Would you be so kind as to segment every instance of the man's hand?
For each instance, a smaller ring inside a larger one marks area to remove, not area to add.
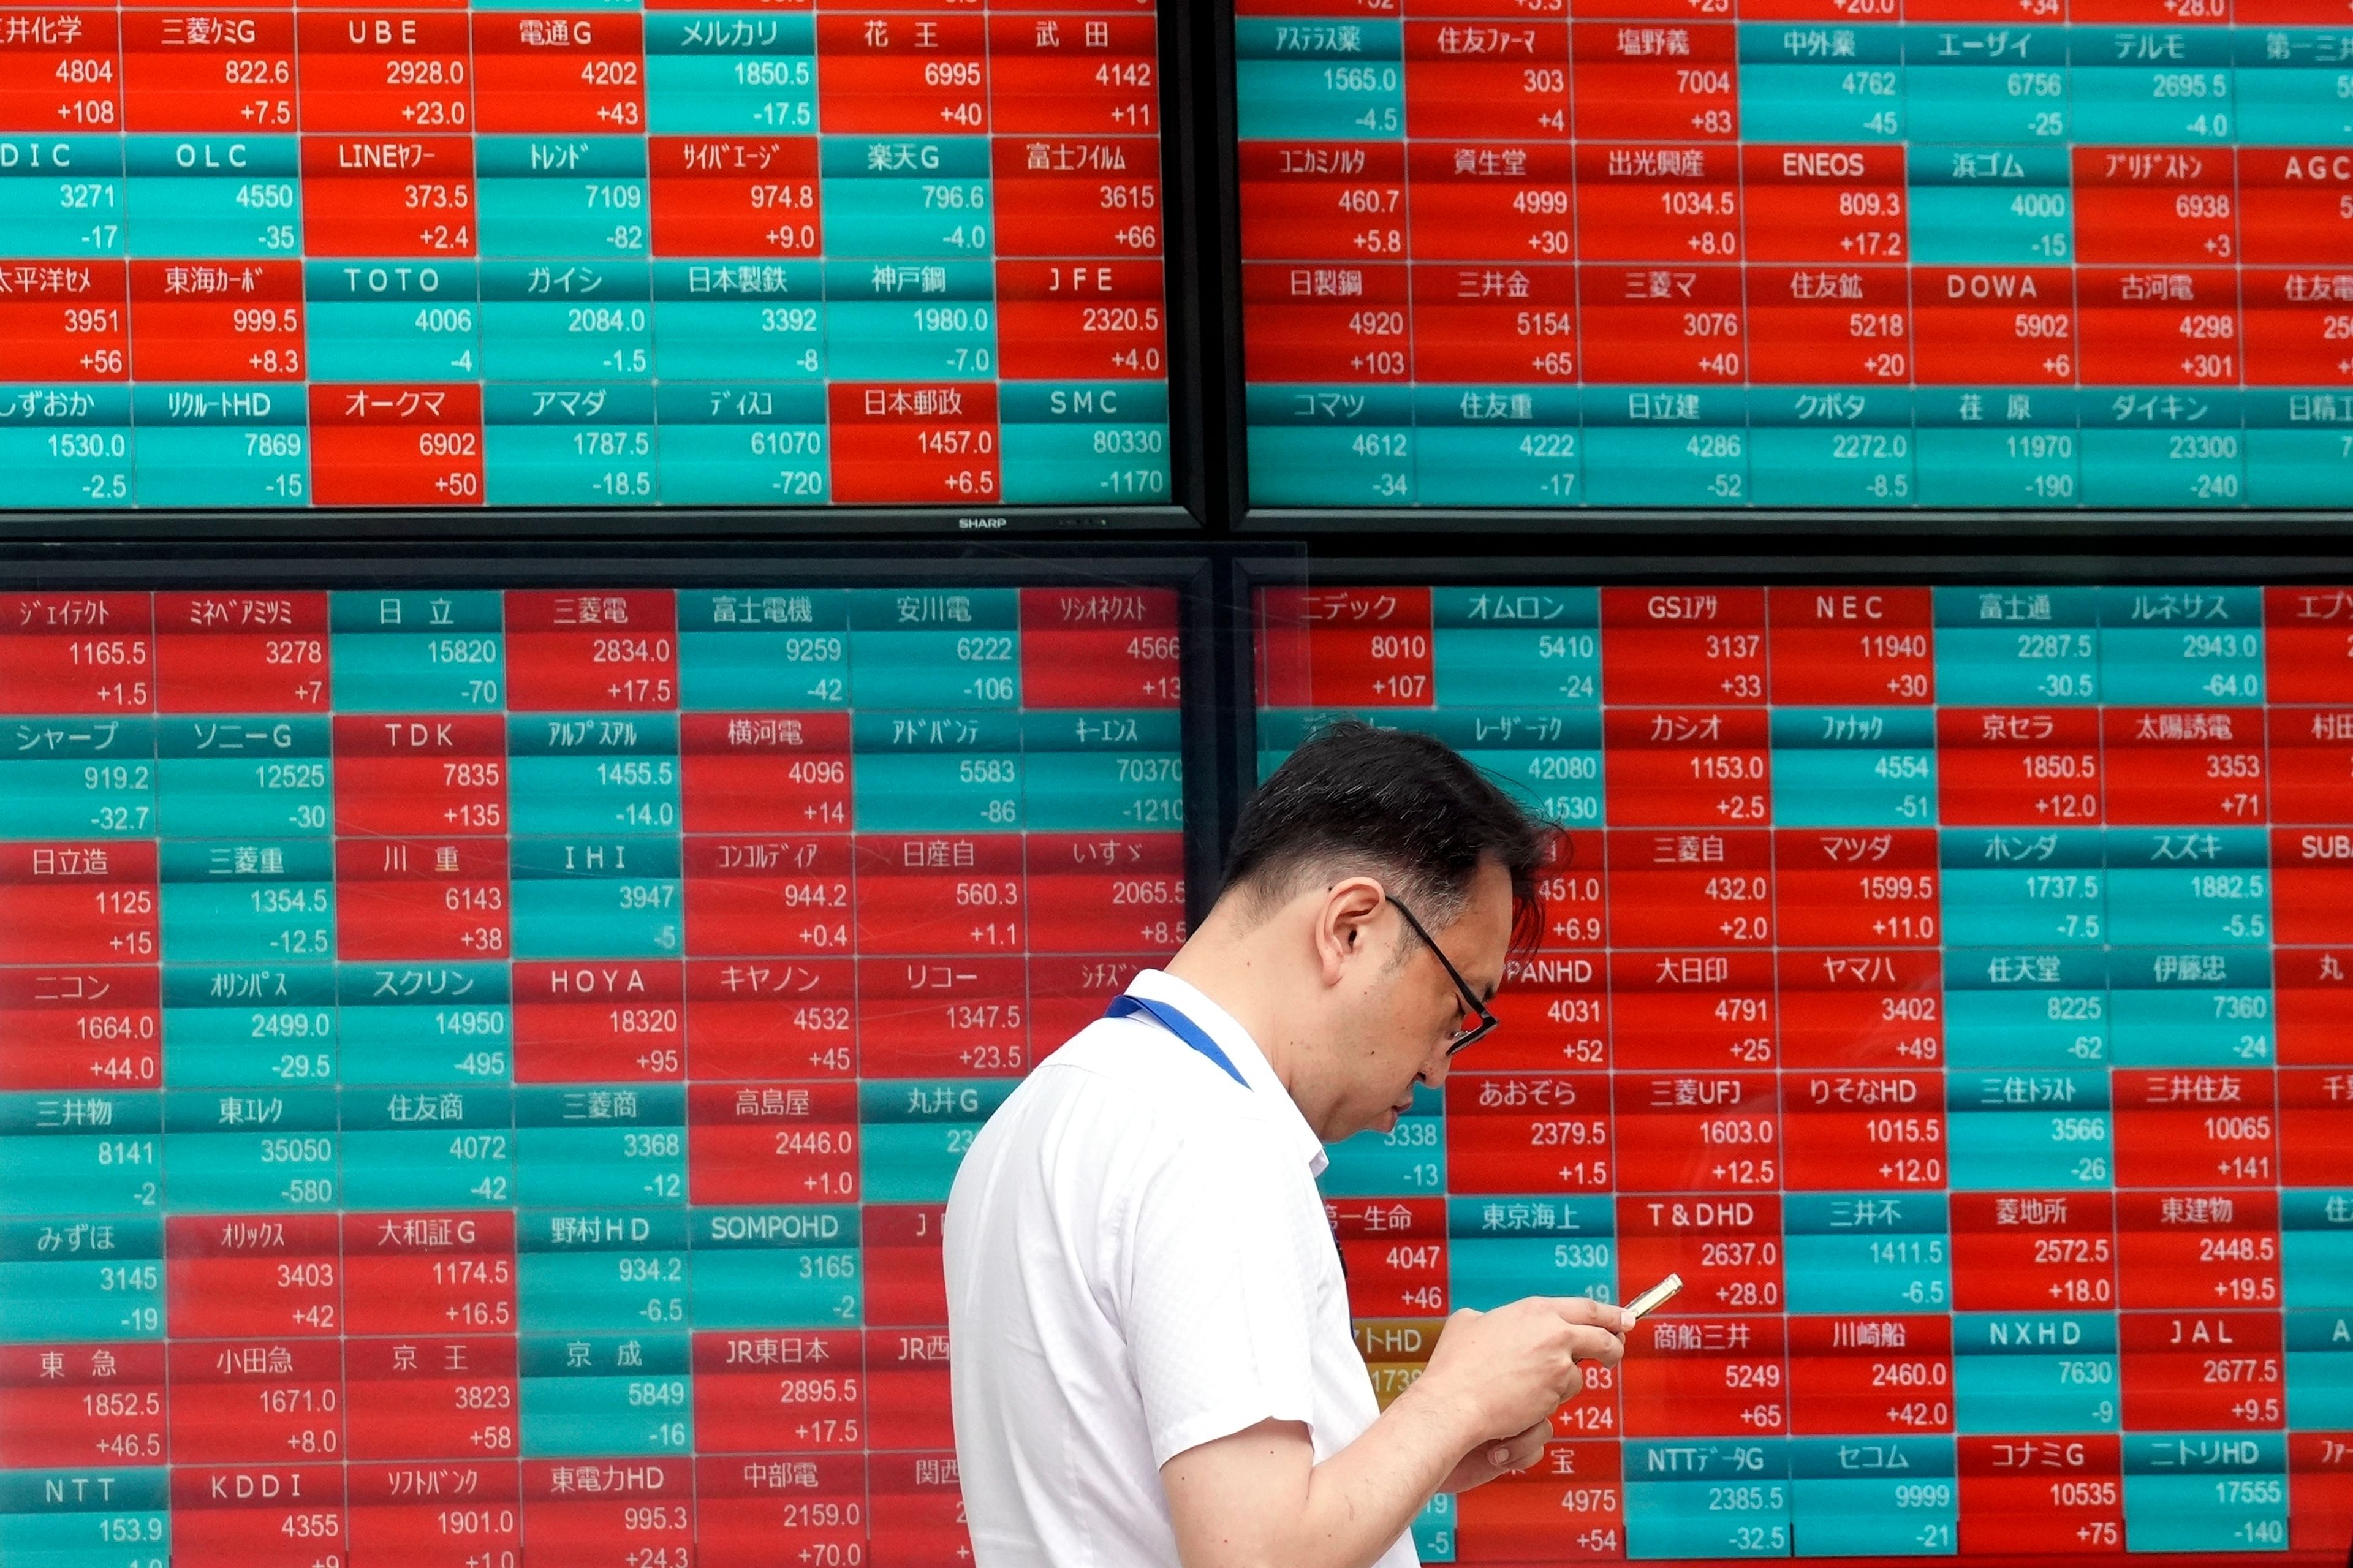
[[[1481,1444],[1522,1440],[1560,1405],[1581,1393],[1584,1381],[1578,1360],[1615,1365],[1623,1355],[1624,1310],[1581,1298],[1534,1298],[1514,1301],[1489,1312],[1462,1310],[1449,1317],[1424,1373],[1409,1391],[1421,1399],[1440,1402],[1458,1411],[1471,1436]]]
[[[1546,1441],[1554,1435],[1548,1417],[1509,1438],[1482,1444],[1461,1458],[1437,1490],[1453,1495],[1467,1491],[1505,1474],[1526,1469],[1541,1460]]]

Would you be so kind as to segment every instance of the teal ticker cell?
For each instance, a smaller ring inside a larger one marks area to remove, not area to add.
[[[620,717],[516,715],[509,720],[510,798],[516,836],[673,834],[680,806],[679,721],[674,713],[649,712]],[[627,868],[626,856],[612,868]]]
[[[332,799],[330,725],[327,717],[300,716],[169,718],[157,722],[160,831],[175,837],[220,839],[327,834]],[[289,639],[297,648],[316,651],[312,660],[288,676],[289,705],[311,706],[326,685],[327,650],[322,639]]]
[[[484,377],[519,382],[640,383],[652,373],[653,315],[647,268],[642,261],[533,263],[488,260],[480,264],[480,340]]]
[[[508,973],[505,964],[424,963],[412,964],[343,964],[340,972],[338,1018],[341,1049],[340,1080],[347,1087],[409,1085],[461,1089],[504,1086],[511,1079],[513,1023]]]
[[[470,259],[423,261],[311,260],[304,268],[310,375],[316,380],[472,380],[480,374],[477,266]]]
[[[163,1096],[159,1093],[96,1093],[65,1098],[29,1092],[0,1093],[0,1215],[51,1217],[67,1214],[95,1221],[124,1215],[155,1216],[162,1212]]]
[[[1343,428],[1323,426],[1254,426],[1250,430],[1249,455],[1251,498],[1257,505],[1272,507],[1395,507],[1413,504],[1412,457],[1416,434],[1404,426]]]
[[[1740,26],[1739,121],[1743,137],[1752,142],[1855,144],[1900,142],[1905,135],[1905,89],[1901,29],[1892,26],[1810,28],[1753,23]]]
[[[1332,18],[1279,18],[1240,17],[1233,24],[1239,133],[1245,141],[1275,138],[1343,140],[1398,137],[1405,131],[1403,29],[1400,22]]]
[[[328,1213],[342,1205],[337,1092],[331,1088],[249,1091],[239,1095],[188,1089],[167,1094],[163,1169],[172,1208],[180,1213]]]
[[[164,1300],[163,1232],[159,1219],[148,1217],[99,1221],[0,1220],[0,1335],[17,1342],[64,1342],[162,1339]]]
[[[691,1356],[690,1337],[681,1321],[640,1324],[635,1331],[526,1334],[519,1344],[522,1451],[526,1458],[596,1454],[654,1456],[691,1452],[692,1436]]]
[[[1904,100],[1909,140],[1942,157],[1947,149],[1998,146],[2063,152],[2071,135],[2067,104],[2068,33],[2064,27],[1963,24],[1956,26],[1913,25],[1905,29]]]
[[[583,278],[602,275],[595,265],[646,257],[649,247],[647,144],[642,137],[483,135],[476,137],[477,206],[486,300],[492,261],[510,258],[527,264],[525,271],[545,273],[547,292],[568,289],[580,297]],[[571,262],[591,263],[586,269],[572,268]]]
[[[125,254],[126,195],[121,141],[115,136],[40,136],[0,138],[0,258],[48,259],[115,258]]]
[[[2078,444],[2072,397],[2060,406],[2048,394],[2038,395],[2009,389],[1926,388],[1915,390],[1915,470],[1922,504],[1938,507],[2008,506],[2055,507],[2074,505],[2079,496]]]
[[[1959,1505],[1956,1445],[1953,1437],[1795,1437],[1788,1444],[1793,1553],[1806,1556],[1949,1555],[1956,1551]]]
[[[541,1330],[579,1332],[620,1332],[688,1321],[689,1258],[681,1244],[659,1245],[649,1238],[624,1250],[526,1252],[517,1260],[517,1310],[522,1322]]]
[[[2123,1439],[2126,1546],[2132,1552],[2219,1553],[2284,1550],[2288,1541],[2288,1475],[2286,1434],[2278,1431],[2211,1433],[2127,1433]]]
[[[1326,1198],[1397,1195],[1440,1195],[1445,1190],[1445,1147],[1442,1096],[1426,1085],[1416,1085],[1412,1108],[1389,1131],[1366,1131],[1328,1148],[1329,1163],[1318,1184]]]
[[[0,821],[0,839],[33,840],[145,837],[157,832],[155,719],[135,716],[64,720],[20,718],[0,733],[0,791],[12,807]]]
[[[1776,821],[1782,826],[1922,826],[1935,820],[1936,784],[1933,713],[1927,709],[1848,710],[1775,709],[1771,731]]]
[[[347,1207],[359,1209],[505,1207],[513,1202],[512,1171],[516,1147],[510,1092],[502,1086],[369,1093],[346,1088],[343,1102],[342,1168]]]
[[[754,136],[810,135],[818,130],[815,26],[811,16],[658,12],[646,15],[644,38],[649,128],[656,135]]]
[[[1751,431],[1750,478],[1754,505],[1774,507],[1891,508],[1919,504],[1914,436],[1910,428],[1830,429],[1758,423]]]
[[[978,138],[946,138],[913,143],[829,138],[823,144],[822,194],[827,256],[859,260],[970,262],[989,256],[997,224],[987,142]],[[839,297],[828,276],[828,297]]]
[[[1951,1255],[1945,1198],[1940,1192],[1850,1197],[1818,1194],[1788,1194],[1784,1206],[1784,1274],[1788,1311],[1801,1313],[1870,1312],[1942,1312],[1951,1301]]]
[[[2205,388],[2144,392],[2124,391],[2084,401],[2082,470],[2086,505],[2114,507],[2231,508],[2245,503],[2244,447],[2235,400],[2229,393]]]
[[[664,502],[816,504],[829,494],[826,392],[819,384],[770,381],[752,383],[666,383],[657,387],[657,412],[661,426],[659,483]],[[663,317],[657,321],[658,342],[669,342]],[[747,341],[740,331],[727,337],[736,351]]]
[[[690,1263],[691,1320],[698,1329],[824,1327],[857,1323],[862,1313],[862,1253],[857,1209],[815,1206],[782,1208],[696,1208],[692,1213],[692,1253]]]
[[[165,970],[163,990],[164,1067],[167,1084],[174,1089],[301,1087],[331,1088],[339,1080],[334,969],[323,963],[259,969],[213,970],[202,965],[174,963]]]
[[[2248,146],[2353,147],[2353,100],[2343,94],[2342,80],[2346,52],[2342,29],[2263,27],[2242,27],[2235,31],[2236,140]]]
[[[939,1203],[946,1199],[957,1168],[980,1126],[1012,1090],[1018,1080],[998,1079],[936,1082],[869,1079],[860,1083],[860,1192],[864,1203]]]
[[[1632,1560],[1787,1556],[1791,1547],[1788,1440],[1783,1438],[1625,1441],[1621,1456],[1628,1557]]]
[[[486,496],[492,505],[590,506],[650,502],[656,499],[657,438],[652,386],[623,383],[607,385],[550,384],[529,386],[492,384],[484,390],[483,441]]]
[[[1963,1312],[1953,1318],[1956,1431],[1964,1434],[2116,1431],[2120,1424],[2118,1330],[2115,1316]]]
[[[1671,507],[1717,507],[1746,504],[1751,497],[1749,434],[1737,426],[1612,425],[1589,426],[1586,437],[1585,468],[1588,503],[1599,506]]]
[[[2302,426],[2270,426],[2251,422],[2246,431],[2248,500],[2253,506],[2269,508],[2322,507],[2332,504],[2327,498],[2344,495],[2353,480],[2353,447],[2340,433]]]
[[[141,506],[219,509],[298,506],[310,500],[307,399],[299,383],[229,385],[140,382],[132,387],[134,498]]]
[[[153,1468],[101,1467],[70,1470],[12,1469],[0,1478],[0,1559],[36,1568],[161,1568],[171,1539],[169,1472],[160,1465]]]
[[[660,391],[662,423],[805,423],[811,414],[822,425],[825,401],[815,379],[824,374],[828,312],[823,268],[815,259],[754,261],[655,261],[651,267],[657,373],[664,382],[706,381],[755,388],[807,380],[798,392],[817,395],[812,404],[777,389],[767,395],[786,399],[786,407],[730,405],[716,401],[699,410],[665,387]]]
[[[1933,599],[1936,626],[1935,652],[1939,703],[1955,706],[2054,705],[2086,706],[2099,702],[2099,610],[2094,591],[2087,588],[1936,588]]]
[[[335,704],[339,712],[428,714],[495,711],[505,697],[501,597],[494,591],[474,591],[338,592],[330,601]]]
[[[129,387],[38,386],[0,384],[0,405],[13,409],[15,415],[0,431],[0,462],[12,476],[23,506],[64,508],[121,505],[132,500],[133,464]]]
[[[685,1137],[676,1122],[665,1125],[648,1113],[638,1122],[588,1120],[584,1108],[569,1121],[533,1121],[534,1099],[553,1091],[518,1090],[514,1160],[515,1203],[534,1207],[570,1205],[647,1205],[684,1201]],[[644,1088],[632,1092],[671,1107],[671,1115],[683,1117],[682,1103],[673,1089]],[[585,1103],[586,1094],[573,1096]]]
[[[123,137],[127,251],[136,258],[203,258],[222,262],[266,259],[293,261],[302,255],[302,237],[299,137],[292,135],[173,135],[134,133]]]
[[[2341,1308],[2336,1310],[2288,1312],[2284,1325],[2287,1364],[2287,1421],[2293,1430],[2343,1430],[2353,1422],[2353,1312]]]
[[[2105,700],[2115,704],[2190,705],[2251,705],[2262,701],[2264,647],[2261,591],[2250,588],[2208,585],[2196,587],[2103,588],[2098,595],[2101,619],[2100,653]],[[2256,738],[2243,730],[2235,739],[2242,744]],[[2260,722],[2248,714],[2238,718],[2240,726]],[[2240,436],[2232,431],[2221,433],[2235,445]],[[2208,442],[2215,437],[2200,435],[2184,438]],[[2218,742],[2235,738],[2220,732]]]
[[[2228,147],[2241,137],[2241,121],[2236,111],[2231,33],[2219,27],[2121,28],[2080,26],[2071,29],[2068,95],[2073,140],[2089,144]]]
[[[2111,1184],[2113,1133],[2108,1082],[2103,1072],[1963,1072],[1956,1069],[1948,1085],[1949,1186],[1957,1191],[2100,1188]]]
[[[2015,135],[2016,145],[1936,146],[1908,159],[1909,237],[1915,264],[2064,265],[2074,257],[2071,175],[2062,127],[2046,138],[2031,132]],[[1909,71],[1906,78],[1915,92],[1910,106],[1915,139],[1931,135],[1923,128],[1936,117],[1936,100],[1918,96],[1925,84],[1932,92],[1938,74]],[[2041,128],[2064,120],[2063,104],[2020,110],[2017,105],[2034,101],[2031,95],[2011,97],[2010,119]],[[1970,78],[2001,91],[2007,82],[2063,82],[2063,72],[2033,70],[1980,74],[1972,68]],[[1990,114],[1968,138],[1981,141],[2003,117]],[[2031,41],[2024,30],[2008,29],[2010,37]]]
[[[2281,1202],[2282,1281],[2284,1302],[2291,1309],[2331,1310],[2353,1300],[2353,1190],[2294,1188],[2283,1191]]]
[[[1441,1493],[1432,1497],[1415,1516],[1411,1528],[1417,1555],[1423,1563],[1444,1563],[1455,1561],[1455,1538],[1457,1521],[1455,1500],[1451,1495]]]
[[[1598,597],[1592,589],[1499,586],[1491,588],[1436,588],[1432,594],[1433,659],[1437,702],[1443,708],[1482,703],[1573,706],[1599,703],[1600,667]]]
[[[1505,428],[1449,426],[1419,428],[1410,437],[1414,460],[1409,479],[1411,499],[1419,504],[1434,507],[1557,509],[1584,505],[1587,499],[1582,469],[1583,434],[1576,428]],[[1352,458],[1377,455],[1355,451],[1352,443]],[[1395,499],[1382,494],[1376,501],[1393,503]]]

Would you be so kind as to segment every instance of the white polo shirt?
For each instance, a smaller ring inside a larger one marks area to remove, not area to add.
[[[1322,1146],[1245,1029],[1194,987],[1160,971],[1144,971],[1130,993],[1180,1009],[1210,1036],[1247,1080],[1247,1089],[1147,1016],[1096,1020],[1037,1068],[981,1130],[955,1179],[944,1229],[954,1417],[965,1510],[978,1568],[1181,1568],[1158,1468],[1176,1454],[1270,1419],[1306,1423],[1319,1463],[1353,1441],[1378,1415],[1366,1367],[1354,1342],[1345,1283],[1314,1179],[1327,1163]],[[1409,1532],[1378,1561],[1382,1568],[1419,1564]]]

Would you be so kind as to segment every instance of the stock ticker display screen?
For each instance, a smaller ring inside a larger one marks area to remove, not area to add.
[[[1169,504],[1157,24],[1152,0],[914,0],[817,7],[808,0],[594,0],[578,5],[70,3],[0,13],[0,432],[13,508],[494,507]]]
[[[2353,468],[2353,29],[2334,0],[1237,0],[1234,37],[1250,501],[1261,508],[2295,508],[2341,505]]]
[[[1440,735],[1566,825],[1541,951],[1514,964],[1494,1008],[1503,1020],[1395,1130],[1339,1145],[1324,1179],[1363,1346],[1386,1398],[1417,1375],[1442,1315],[1540,1291],[1624,1300],[1674,1270],[1687,1289],[1630,1336],[1627,1360],[1558,1414],[1559,1438],[1535,1470],[1434,1505],[1416,1526],[1426,1559],[1520,1563],[1737,1556],[2215,1561],[2274,1552],[2341,1562],[2353,1529],[2353,589],[2298,587],[1438,587],[1399,584],[1259,591],[1259,771],[1270,771],[1316,723],[1343,713]]]
[[[37,592],[0,606],[0,1543],[9,1568],[678,1568],[968,1566],[951,1434],[939,1218],[960,1153],[1015,1080],[1184,937],[1176,599],[1165,588],[811,588],[753,581],[722,590]]]

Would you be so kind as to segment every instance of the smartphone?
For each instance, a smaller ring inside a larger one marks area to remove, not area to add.
[[[1672,1299],[1683,1288],[1679,1274],[1670,1273],[1667,1277],[1626,1304],[1626,1310],[1633,1321],[1638,1321]]]

